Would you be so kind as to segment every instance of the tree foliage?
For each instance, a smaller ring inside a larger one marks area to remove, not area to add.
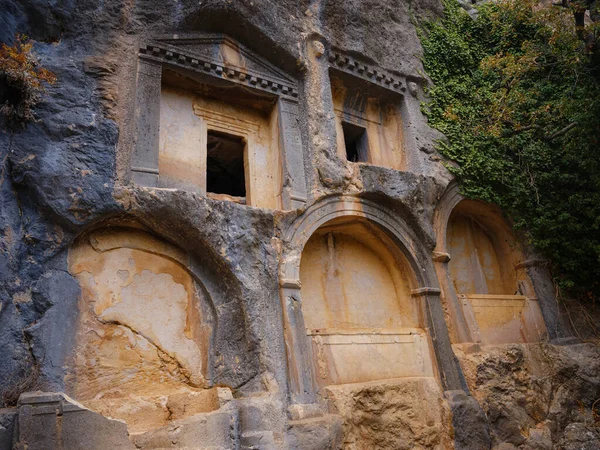
[[[600,293],[600,68],[595,65],[593,52],[577,27],[571,9],[544,5],[532,0],[502,0],[481,4],[476,19],[471,18],[455,0],[445,0],[445,15],[442,20],[425,24],[421,38],[424,50],[424,68],[435,84],[429,89],[430,101],[425,107],[431,125],[444,133],[449,141],[440,144],[441,153],[457,164],[448,165],[457,177],[466,196],[496,203],[509,215],[516,227],[522,230],[529,241],[551,261],[556,279],[573,294],[597,298]],[[592,24],[585,31],[585,36],[598,34]]]
[[[44,83],[53,84],[56,80],[55,75],[39,65],[39,61],[33,54],[32,50],[33,44],[24,36],[17,34],[14,45],[10,46],[4,42],[0,48],[0,112],[4,115],[9,126],[25,123],[34,119],[33,109],[40,100],[44,90]]]

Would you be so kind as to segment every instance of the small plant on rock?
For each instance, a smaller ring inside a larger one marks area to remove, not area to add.
[[[40,101],[45,88],[44,83],[52,84],[56,82],[56,76],[48,70],[40,66],[39,62],[32,52],[33,45],[25,35],[17,35],[13,46],[3,43],[0,49],[0,112],[4,116],[9,127],[14,127],[18,124],[24,124],[34,119],[33,109]]]

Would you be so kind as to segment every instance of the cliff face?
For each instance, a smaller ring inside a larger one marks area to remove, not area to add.
[[[517,246],[508,226],[491,206],[462,200],[434,148],[438,133],[428,127],[420,108],[427,79],[421,68],[415,21],[442,14],[439,1],[173,1],[53,2],[0,0],[0,41],[11,42],[16,32],[30,36],[41,63],[58,77],[36,110],[37,121],[20,130],[0,134],[1,169],[0,186],[0,389],[6,409],[0,412],[0,448],[211,448],[310,449],[441,448],[599,448],[596,401],[600,394],[597,347],[573,343],[556,304],[547,274],[534,256]],[[240,180],[243,191],[230,189],[221,174]]]

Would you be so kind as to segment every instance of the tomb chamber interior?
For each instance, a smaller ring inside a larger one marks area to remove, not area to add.
[[[402,97],[388,91],[383,92],[360,80],[332,71],[331,78],[332,95],[336,120],[337,146],[339,157],[350,162],[358,162],[387,167],[399,170],[405,170],[406,165],[403,124],[401,114]]]
[[[198,192],[213,198],[269,208],[280,208],[281,192],[279,133],[277,107],[272,99],[251,94],[238,87],[216,86],[196,82],[172,71],[165,71],[161,91],[158,171],[161,186]]]

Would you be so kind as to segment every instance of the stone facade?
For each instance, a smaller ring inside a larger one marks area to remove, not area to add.
[[[0,448],[26,449],[350,449],[407,449],[574,448],[599,442],[595,431],[587,437],[576,434],[594,420],[593,403],[600,394],[600,380],[589,368],[598,357],[597,347],[574,343],[542,261],[523,245],[494,206],[464,199],[434,148],[440,135],[428,127],[421,109],[428,80],[419,63],[420,47],[413,20],[440,15],[442,3],[431,0],[404,2],[183,1],[168,7],[156,1],[89,3],[77,7],[5,0],[0,38],[24,31],[37,41],[36,52],[59,79],[37,112],[39,121],[13,134],[0,134],[2,153],[0,263],[0,340],[3,350],[0,379],[6,409],[0,411]],[[580,400],[584,411],[573,415],[570,395]],[[510,386],[504,398],[501,383]]]

